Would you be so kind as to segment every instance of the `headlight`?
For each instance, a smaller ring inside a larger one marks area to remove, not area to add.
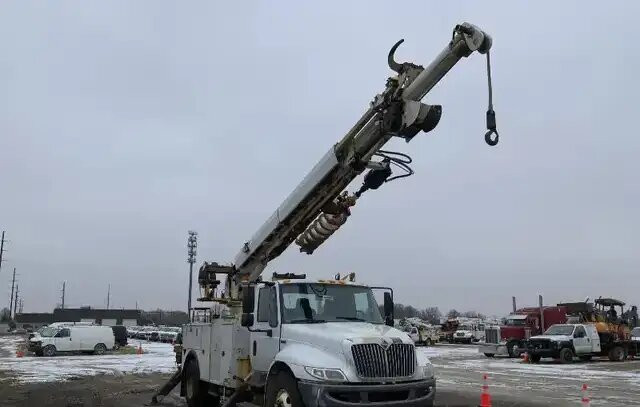
[[[434,377],[434,370],[433,365],[429,364],[422,366],[423,377],[428,378],[430,378]]]
[[[334,381],[346,381],[346,377],[340,369],[324,368],[318,368],[305,366],[305,371],[310,375],[316,378],[321,380]]]

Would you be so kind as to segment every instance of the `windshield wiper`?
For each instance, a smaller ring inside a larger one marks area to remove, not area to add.
[[[320,319],[307,318],[303,319],[297,319],[289,321],[287,322],[290,323],[326,323],[326,320]]]
[[[338,316],[337,316],[334,318],[339,319],[347,320],[351,321],[368,322],[366,319],[364,319],[356,317]]]

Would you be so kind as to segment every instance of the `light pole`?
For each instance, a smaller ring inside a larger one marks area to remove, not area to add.
[[[187,243],[188,251],[188,262],[190,266],[189,276],[189,280],[188,289],[189,289],[188,296],[188,310],[189,320],[191,320],[192,293],[193,267],[196,260],[197,248],[197,232],[193,231],[188,231],[188,245]]]

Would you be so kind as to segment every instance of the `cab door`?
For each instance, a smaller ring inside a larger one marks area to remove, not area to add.
[[[575,327],[573,335],[573,344],[577,355],[581,355],[588,354],[592,353],[592,349],[591,338],[587,334],[586,330],[581,324]]]
[[[280,318],[277,289],[275,285],[259,284],[258,289],[254,323],[250,330],[251,345],[250,346],[251,364],[253,369],[260,372],[268,372],[274,359],[280,348]]]
[[[54,344],[57,351],[62,352],[69,351],[73,350],[72,344],[72,340],[71,331],[69,328],[63,328],[57,332],[54,338]]]

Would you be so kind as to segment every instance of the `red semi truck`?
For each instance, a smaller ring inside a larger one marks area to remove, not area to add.
[[[498,326],[487,326],[485,330],[485,341],[479,344],[479,351],[488,357],[492,357],[496,355],[500,355],[512,357],[519,357],[526,347],[526,341],[532,336],[539,335],[552,325],[566,323],[567,319],[567,308],[563,306],[546,306],[542,307],[530,307],[518,309],[507,317],[504,325]],[[541,308],[543,317],[545,318],[541,318]]]

